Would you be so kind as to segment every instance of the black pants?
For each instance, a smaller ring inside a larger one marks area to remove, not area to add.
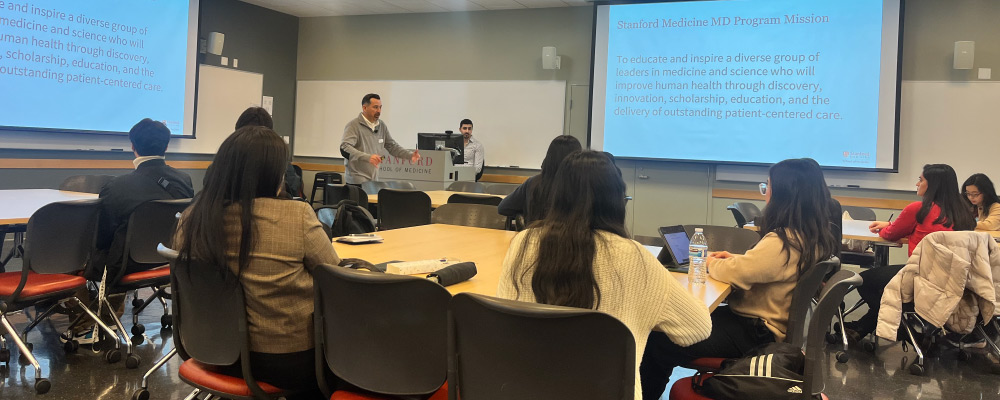
[[[905,265],[892,265],[887,266],[871,268],[861,272],[860,275],[863,279],[863,283],[857,290],[861,298],[865,301],[869,308],[868,312],[855,322],[849,325],[847,325],[863,336],[867,335],[875,331],[877,323],[881,300],[885,287],[888,283]]]
[[[662,332],[652,332],[649,336],[640,367],[640,376],[644,400],[656,400],[660,398],[675,367],[684,365],[697,358],[706,357],[737,358],[742,356],[755,347],[775,341],[775,337],[761,319],[745,317],[733,313],[728,306],[720,306],[711,314],[712,330],[710,337],[703,341],[684,348],[674,343]]]
[[[255,379],[259,382],[264,382],[288,391],[298,392],[298,394],[287,398],[291,400],[296,399],[319,399],[323,397],[319,389],[316,378],[315,349],[299,352],[278,354],[250,352],[251,371]],[[243,377],[240,365],[224,368],[221,372],[230,376]]]

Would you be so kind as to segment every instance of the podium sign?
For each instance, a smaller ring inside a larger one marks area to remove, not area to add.
[[[454,181],[475,181],[475,168],[471,166],[453,165],[451,153],[447,151],[420,150],[420,154],[422,158],[416,162],[412,162],[409,158],[400,158],[389,155],[380,165],[375,180],[382,181],[390,180],[411,181],[420,190],[443,190]]]

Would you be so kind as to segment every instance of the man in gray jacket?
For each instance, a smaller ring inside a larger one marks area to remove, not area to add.
[[[348,122],[345,127],[340,148],[346,159],[345,183],[356,184],[374,180],[376,171],[383,158],[380,153],[383,148],[391,155],[401,158],[410,158],[413,163],[421,158],[417,150],[411,152],[402,147],[391,137],[388,127],[379,119],[382,105],[378,94],[368,94],[363,97],[362,104],[362,111],[358,117]]]

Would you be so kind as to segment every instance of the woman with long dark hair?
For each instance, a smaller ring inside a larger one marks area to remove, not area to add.
[[[707,307],[688,293],[657,260],[654,255],[629,238],[624,226],[625,216],[625,184],[615,165],[601,152],[583,151],[571,154],[563,161],[553,183],[546,217],[515,237],[504,260],[498,288],[498,297],[522,301],[599,310],[618,318],[631,330],[637,343],[636,351],[637,369],[650,330],[663,331],[671,340],[684,345],[691,345],[709,336],[711,324]],[[636,399],[642,393],[636,376]]]
[[[644,399],[659,399],[674,368],[700,357],[735,358],[762,344],[783,340],[786,334],[793,291],[802,272],[834,255],[839,245],[832,230],[829,192],[818,164],[812,159],[791,159],[779,162],[770,168],[767,185],[763,185],[767,202],[760,226],[763,238],[744,255],[736,255],[723,251],[709,253],[707,260],[709,274],[712,278],[730,284],[734,290],[727,300],[729,306],[720,306],[712,314],[712,333],[708,339],[687,347],[656,331],[650,334],[641,368]]]
[[[237,275],[244,288],[249,332],[251,370],[257,379],[287,390],[302,391],[306,399],[320,395],[315,376],[313,329],[313,280],[309,271],[319,264],[337,265],[340,261],[310,206],[303,202],[277,199],[290,153],[287,146],[277,134],[267,127],[247,126],[236,131],[223,142],[206,173],[204,188],[181,217],[174,243],[183,258],[197,259],[228,268]],[[237,365],[223,372],[239,375],[240,369]]]
[[[916,185],[918,195],[923,199],[910,204],[903,209],[894,222],[876,221],[870,224],[869,229],[884,239],[894,242],[903,238],[908,238],[908,255],[912,253],[922,239],[928,234],[939,231],[975,230],[976,223],[969,209],[969,203],[961,198],[956,174],[951,166],[944,164],[929,164],[924,166]],[[867,304],[870,310],[858,320],[845,324],[849,335],[856,340],[873,332],[876,327],[882,295],[886,285],[905,265],[893,265],[873,268],[860,272],[864,282],[857,292]]]
[[[499,204],[498,211],[501,215],[512,217],[520,214],[524,216],[526,222],[530,222],[543,219],[546,214],[551,191],[554,186],[561,163],[565,157],[574,152],[582,149],[579,140],[572,136],[566,135],[561,135],[553,139],[549,146],[545,157],[542,162],[540,174],[529,178]]]
[[[970,205],[977,222],[975,230],[979,231],[993,231],[1000,230],[1000,200],[990,179],[985,174],[977,173],[969,177],[962,186],[965,199]]]

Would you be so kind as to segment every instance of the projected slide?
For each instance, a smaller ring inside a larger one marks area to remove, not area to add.
[[[102,1],[0,0],[0,85],[4,95],[0,97],[0,125],[7,129],[115,133],[127,132],[133,124],[146,117],[164,122],[175,135],[191,134],[193,123],[197,0],[114,0]]]
[[[869,168],[893,168],[898,34],[898,4],[888,13],[882,1],[858,0],[803,1],[797,0],[751,0],[743,1],[702,1],[600,6],[596,36],[593,118],[594,143],[617,156],[629,157],[755,163],[770,163],[792,157],[812,157],[825,166]]]

